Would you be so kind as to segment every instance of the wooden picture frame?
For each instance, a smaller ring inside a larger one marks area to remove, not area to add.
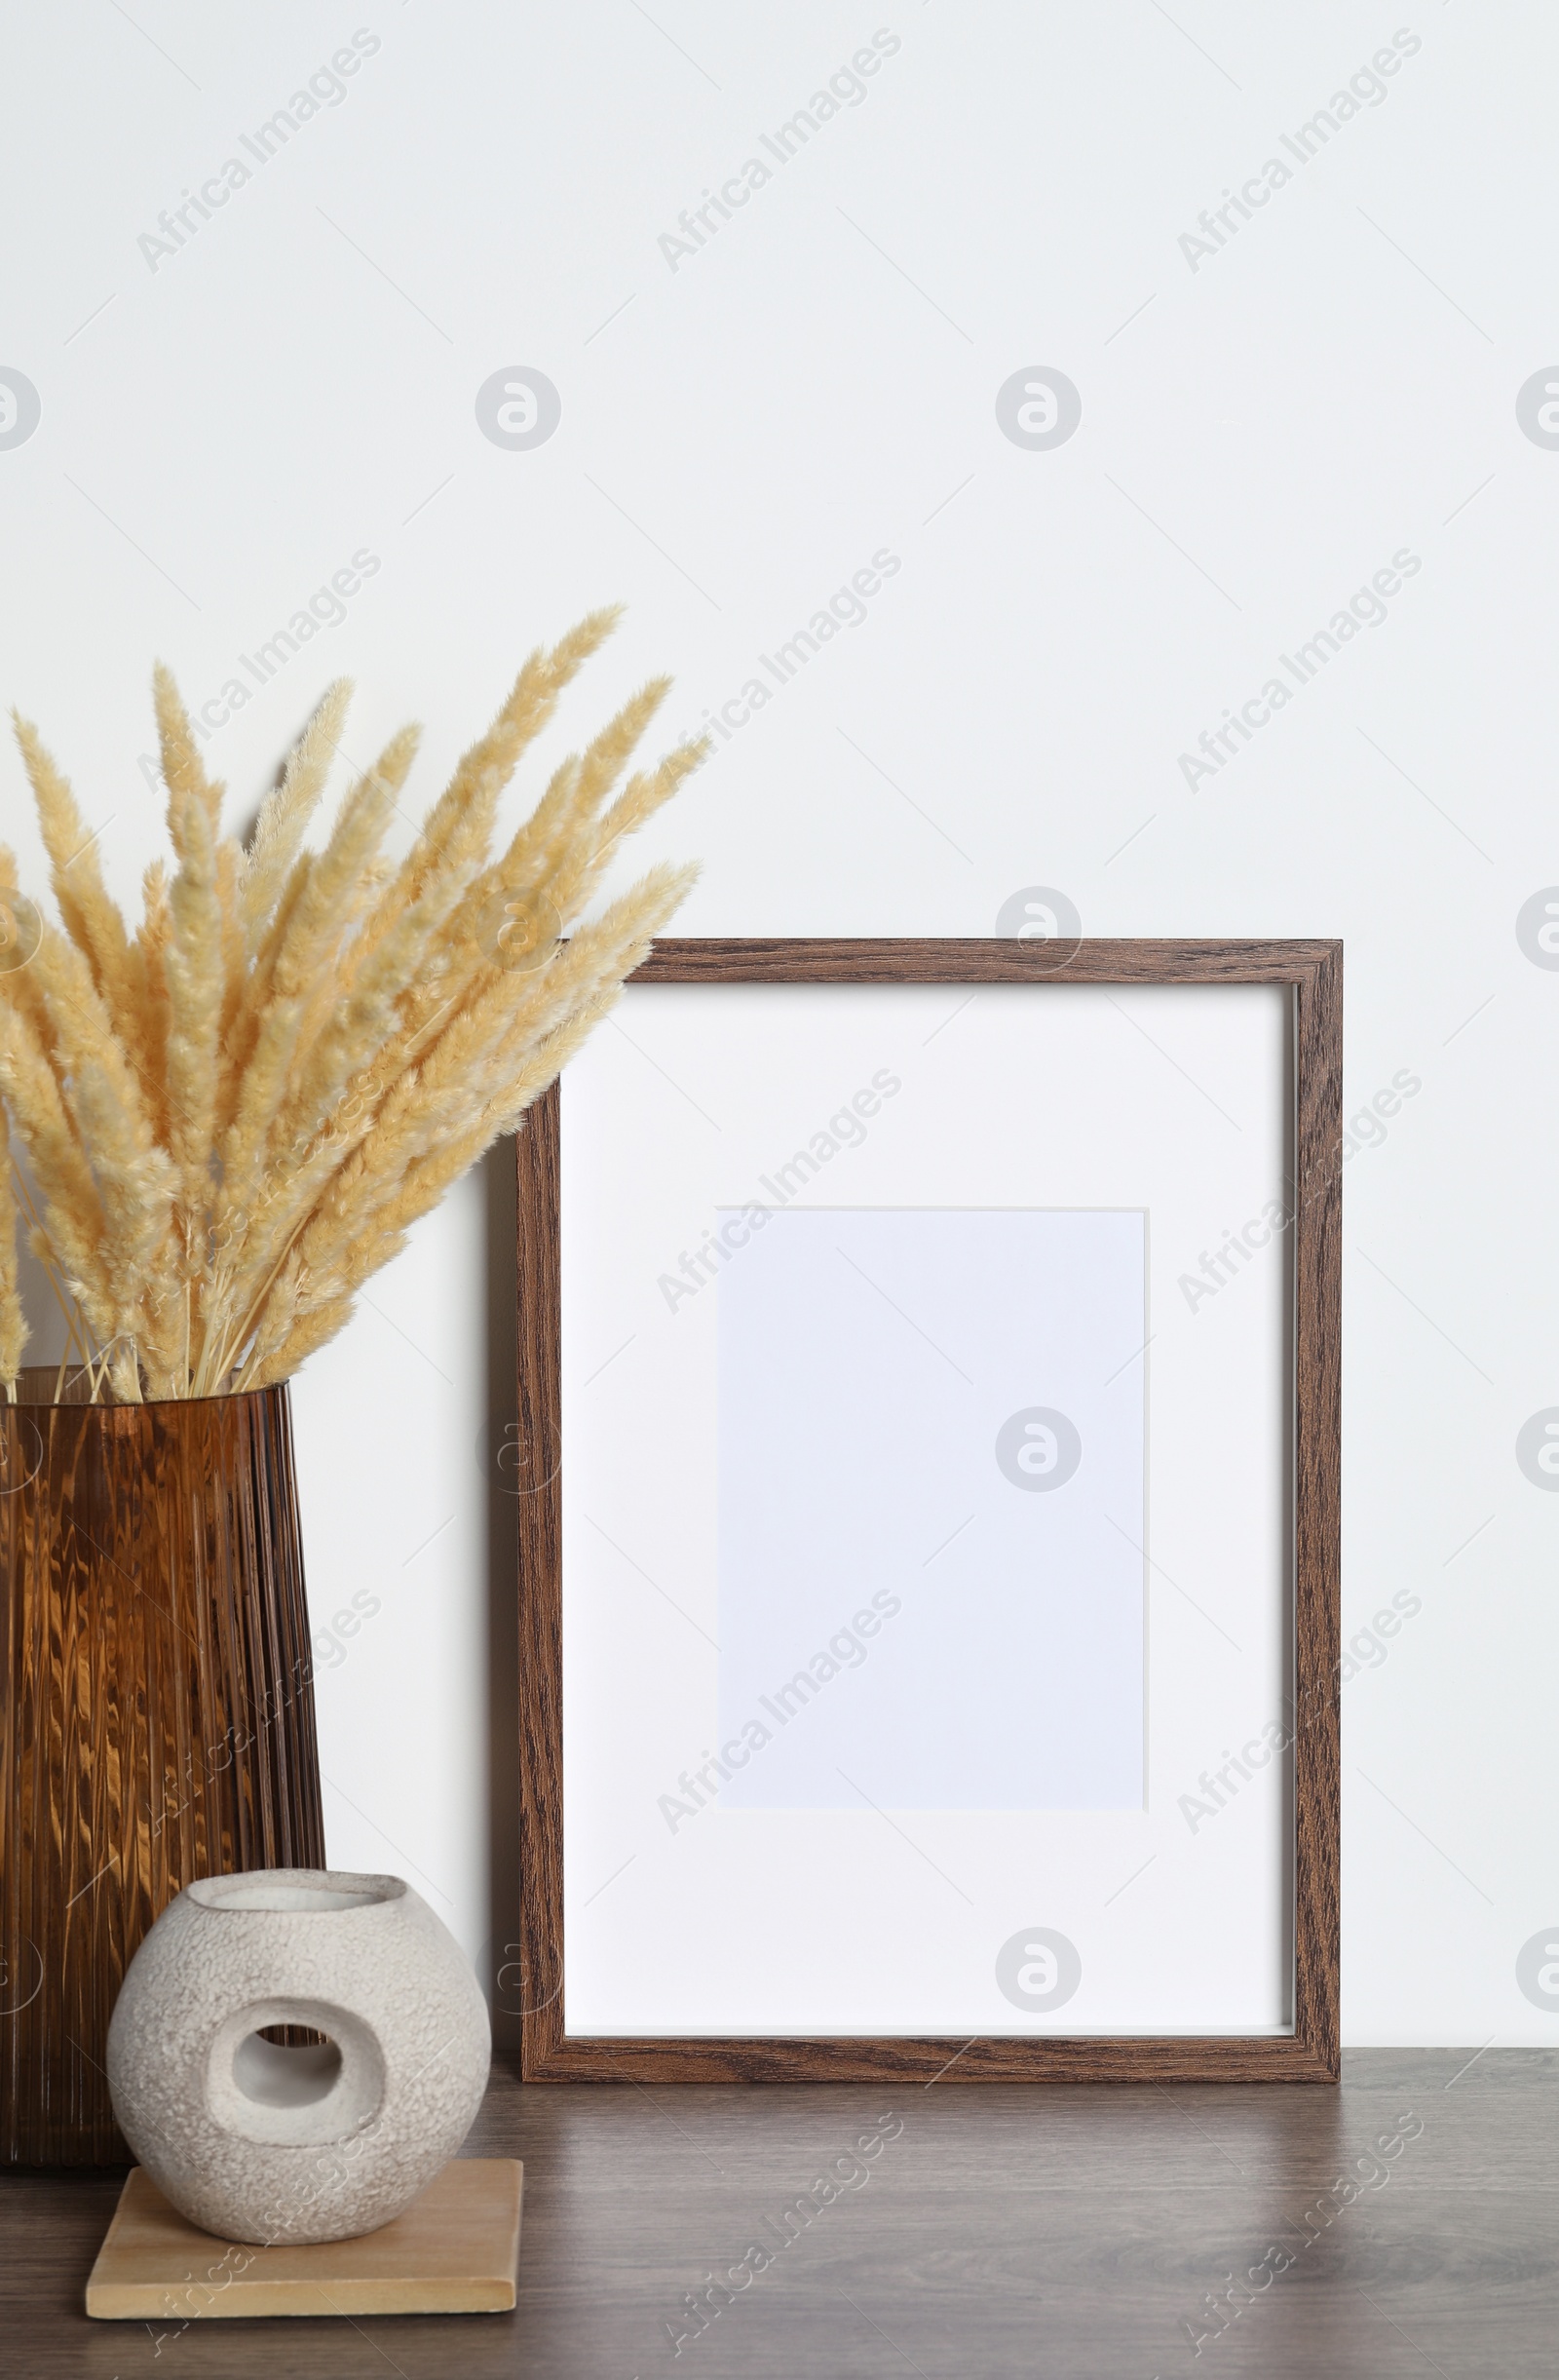
[[[618,2039],[568,2035],[563,2003],[562,1621],[559,1462],[519,1498],[521,1902],[526,2007],[522,2018],[522,2071],[526,2081],[742,2082],[1336,2081],[1339,2073],[1339,1661],[1342,943],[1328,940],[1082,940],[1066,956],[1045,941],[983,940],[714,940],[663,941],[632,980],[647,984],[1030,984],[1042,1000],[1048,985],[1280,985],[1292,991],[1292,1216],[1293,2031],[1246,2037],[724,2038]],[[523,1444],[560,1447],[559,1098],[556,1087],[532,1111],[518,1139],[519,1433]]]

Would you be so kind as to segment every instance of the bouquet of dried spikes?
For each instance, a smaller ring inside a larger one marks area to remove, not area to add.
[[[610,1007],[697,872],[661,865],[569,937],[619,840],[661,807],[703,755],[703,743],[687,744],[612,793],[670,682],[651,681],[580,754],[564,761],[501,857],[489,858],[500,794],[526,747],[550,721],[561,692],[616,623],[609,609],[527,660],[489,731],[465,754],[399,868],[378,853],[419,734],[405,728],[347,793],[322,850],[302,846],[338,743],[350,686],[330,687],[244,845],[219,831],[223,787],[207,779],[186,713],[166,670],[153,679],[175,872],[159,860],[145,873],[145,915],[133,937],[109,896],[73,795],[28,722],[14,722],[42,824],[62,932],[19,895],[14,856],[0,848],[0,1385],[14,1401],[25,1335],[18,1286],[18,1222],[54,1283],[92,1399],[180,1399],[256,1388],[284,1378],[348,1320],[357,1288],[402,1247],[408,1227],[535,1099]],[[41,1212],[10,1159],[9,1132],[25,1151]]]

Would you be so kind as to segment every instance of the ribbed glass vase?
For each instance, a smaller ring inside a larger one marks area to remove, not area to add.
[[[127,2163],[102,2072],[109,2016],[129,1960],[163,1908],[194,1878],[247,1868],[325,1865],[301,1547],[286,1388],[136,1406],[55,1401],[59,1376],[53,1370],[24,1373],[17,1404],[0,1404],[0,2165]]]

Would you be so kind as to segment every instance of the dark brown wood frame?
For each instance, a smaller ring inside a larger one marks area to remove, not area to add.
[[[560,1495],[557,1474],[520,1498],[520,1878],[525,1991],[521,2059],[526,2081],[745,2082],[1337,2081],[1339,2070],[1339,1662],[1342,943],[1334,941],[1084,940],[1062,966],[1053,943],[1005,940],[664,940],[632,979],[635,983],[1126,984],[1280,984],[1295,992],[1293,1136],[1294,1905],[1295,2030],[1289,2035],[1241,2038],[1109,2037],[657,2039],[569,2038],[564,2027]],[[517,1137],[520,1442],[543,1447],[560,1443],[559,1103],[554,1085]]]

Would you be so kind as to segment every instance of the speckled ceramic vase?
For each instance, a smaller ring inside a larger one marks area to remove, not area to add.
[[[222,2240],[263,2244],[329,2241],[374,2231],[400,2212],[462,2144],[485,2091],[491,2051],[487,2009],[469,1963],[442,1922],[405,1882],[392,1876],[278,1868],[202,1880],[185,1889],[152,1927],[130,1965],[108,2030],[107,2071],[116,2118],[139,2162],[174,2207]],[[288,2048],[265,2036],[279,2027],[308,2027],[323,2041]]]

